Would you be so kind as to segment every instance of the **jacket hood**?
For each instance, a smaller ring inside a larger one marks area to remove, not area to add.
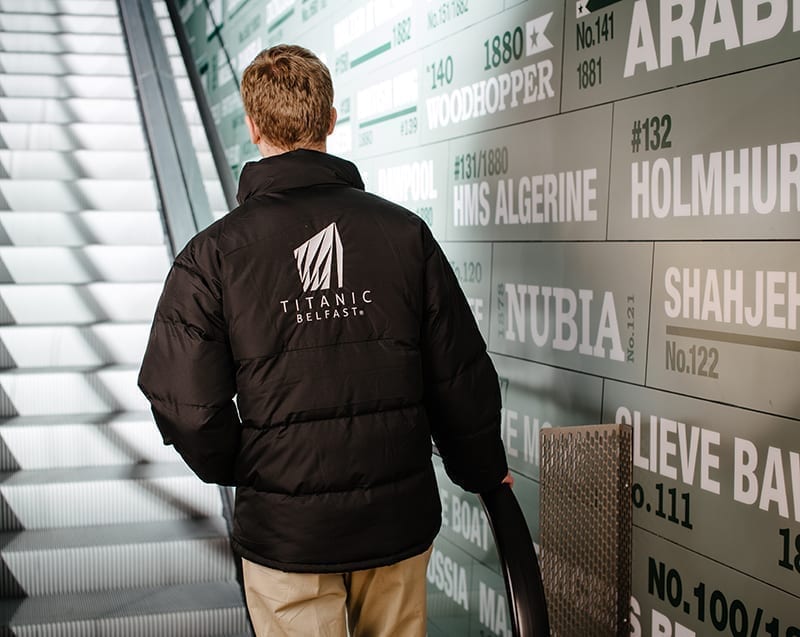
[[[312,150],[300,149],[269,157],[264,158],[259,161],[246,163],[241,173],[237,198],[240,205],[252,197],[299,188],[317,185],[335,185],[348,186],[363,190],[364,184],[356,166],[351,162],[329,154]]]

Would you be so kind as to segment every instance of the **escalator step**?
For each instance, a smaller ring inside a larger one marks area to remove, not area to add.
[[[89,414],[16,417],[7,419],[0,424],[0,442],[3,452],[0,456],[0,471],[33,470],[56,468],[182,462],[172,446],[163,444],[162,438],[149,412],[124,412],[116,414]]]
[[[52,53],[0,51],[0,65],[6,73],[16,73],[46,75],[76,74],[81,75],[105,75],[130,76],[130,68],[127,56],[123,54],[75,53]]]
[[[0,240],[7,238],[10,245],[19,246],[69,246],[78,247],[90,244],[112,246],[163,246],[164,230],[158,211],[96,211],[88,210],[75,212],[44,212],[28,211],[21,213],[10,211],[0,211],[0,223],[5,234]]]
[[[10,208],[16,211],[57,211],[61,212],[87,210],[129,211],[156,210],[158,206],[154,185],[150,180],[98,179],[79,179],[66,182],[55,180],[0,180],[0,192]]]
[[[149,405],[137,386],[138,364],[128,365],[108,365],[97,367],[51,368],[28,368],[0,370],[0,417],[83,413],[87,412],[110,413],[127,410],[136,411],[148,410]]]
[[[82,178],[97,179],[149,179],[152,175],[151,161],[146,152],[81,150],[69,152],[49,150],[0,150],[0,166],[8,178],[17,179],[73,180]]]
[[[0,284],[0,324],[37,325],[71,324],[92,324],[101,321],[138,322],[152,320],[154,312],[162,287],[161,283],[120,283],[99,282],[80,285],[48,285]],[[43,298],[48,303],[43,307]]]
[[[0,11],[7,13],[31,13],[51,15],[60,14],[117,16],[118,12],[116,4],[113,0],[0,0]]]
[[[218,487],[200,482],[183,464],[175,463],[152,464],[53,469],[0,474],[0,494],[7,510],[6,530],[25,530],[185,519],[218,516],[222,514]]]
[[[0,533],[0,556],[17,586],[29,597],[36,596],[185,584],[193,582],[234,581],[236,574],[225,523],[221,517],[87,527],[79,527]],[[0,597],[12,596],[14,591],[0,590]],[[40,568],[41,564],[47,564],[47,569]]]
[[[246,618],[238,586],[233,583],[203,583],[197,584],[30,598],[20,602],[0,601],[0,625],[10,626],[15,635],[94,637],[101,635],[113,635],[117,637],[208,637],[216,635],[228,635],[246,632]]]
[[[140,118],[136,101],[131,99],[89,98],[45,98],[23,97],[0,97],[0,112],[6,122],[66,124],[80,122],[119,124],[138,124]]]
[[[99,34],[114,34],[121,37],[121,24],[117,16],[52,15],[20,12],[22,13],[0,13],[0,31],[15,32],[27,32],[57,34],[64,33]],[[27,4],[27,0],[23,0]]]
[[[124,41],[118,36],[99,34],[81,34],[63,33],[57,34],[8,32],[0,32],[0,46],[6,52],[72,53],[123,54],[127,54]]]
[[[84,149],[95,150],[144,150],[146,146],[144,135],[140,125],[134,124],[76,122],[69,124],[58,125],[50,123],[20,122],[0,122],[0,136],[5,143],[5,147],[14,150],[49,150],[68,151]]]
[[[87,245],[75,247],[49,246],[0,246],[0,283],[63,283],[80,284],[98,281],[123,282],[162,282],[168,271],[170,263],[165,246],[120,246]]]

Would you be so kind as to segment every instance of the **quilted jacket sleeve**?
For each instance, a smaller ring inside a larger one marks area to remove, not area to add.
[[[227,337],[227,331],[222,309],[219,264],[216,251],[210,243],[196,238],[177,257],[167,278],[155,315],[139,378],[139,386],[151,404],[154,418],[166,444],[172,444],[195,473],[205,481],[231,486],[234,482],[234,462],[239,446],[241,425],[233,399],[236,391],[235,368]]]
[[[467,491],[483,492],[499,485],[507,472],[507,463],[500,432],[500,414],[501,402],[498,378],[471,310],[449,263],[426,227],[423,236],[426,260],[423,332],[422,337],[426,400],[433,438],[443,459],[446,471],[453,481]]]

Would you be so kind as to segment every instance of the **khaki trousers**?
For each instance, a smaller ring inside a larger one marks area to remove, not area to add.
[[[424,637],[426,633],[426,571],[431,552],[430,547],[425,553],[388,566],[347,573],[314,574],[285,572],[242,560],[247,604],[257,637],[387,637]]]

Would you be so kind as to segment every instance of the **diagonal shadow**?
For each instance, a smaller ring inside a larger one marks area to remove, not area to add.
[[[207,517],[206,513],[189,502],[182,500],[176,495],[161,487],[156,482],[142,482],[140,487],[156,496],[169,506],[190,518],[200,518]],[[143,456],[136,448],[119,436],[106,423],[98,426],[99,433],[116,448],[137,464],[147,464],[147,460]],[[107,405],[112,414],[124,413],[117,399],[111,390],[96,373],[90,373],[86,378],[87,383],[94,393]]]
[[[75,213],[76,214],[70,215],[69,220],[76,232],[86,244],[93,243],[99,243],[100,239],[99,238],[92,229],[90,225],[82,215],[80,211]]]
[[[76,132],[73,125],[66,125],[61,127],[61,131],[68,140],[69,141],[71,150],[84,149],[85,147]]]
[[[5,418],[18,416],[19,413],[12,401],[1,385],[0,386],[0,417]]]
[[[86,383],[95,394],[108,408],[110,414],[124,413],[124,409],[112,390],[96,372],[106,367],[112,366],[114,357],[113,353],[102,340],[92,333],[91,329],[85,328],[79,332],[86,343],[106,365],[89,372],[85,377]],[[142,484],[143,488],[157,496],[171,507],[191,518],[206,517],[206,513],[187,502],[180,499],[168,491],[151,482]],[[108,424],[97,425],[99,433],[116,448],[136,464],[145,464],[147,461],[143,454],[117,434]],[[87,300],[90,307],[100,308],[99,304],[94,299],[89,289],[81,286],[80,290],[82,298]],[[93,313],[99,317],[103,310],[98,310]]]
[[[158,478],[148,480],[137,480],[138,485],[142,490],[155,496],[172,509],[180,512],[183,516],[195,519],[209,517],[205,511],[184,500],[177,494],[171,492],[157,482]],[[110,428],[108,420],[122,411],[111,411],[103,421],[95,423],[99,433],[115,447],[137,464],[145,464],[146,462],[141,453]],[[4,531],[24,531],[24,526],[5,498],[0,489],[0,528]],[[108,404],[112,405],[115,401],[112,393],[99,378],[96,374],[89,374],[86,379],[88,384],[95,393]],[[0,474],[0,485],[20,468],[19,463],[5,447],[6,459],[9,465],[8,470]],[[0,387],[0,400],[11,404]],[[221,554],[228,555],[228,550],[222,550]]]
[[[153,482],[143,482],[142,487],[187,517],[192,518],[206,517],[206,513]],[[122,412],[122,407],[112,390],[106,385],[95,371],[86,374],[85,381],[103,404],[107,405],[110,414]],[[119,436],[107,425],[99,425],[98,431],[116,448],[135,463],[142,465],[146,460],[142,453]],[[104,342],[93,334],[91,330],[85,327],[80,332],[86,343],[97,355],[99,359],[109,363],[113,361],[113,354]],[[91,310],[94,316],[101,320],[108,318],[100,305],[94,298],[90,290],[84,286],[76,286],[75,290],[79,294],[81,299]],[[0,505],[0,518],[4,529],[23,527],[19,521],[4,500]],[[18,414],[16,407],[0,386],[0,412],[5,416],[13,416]],[[4,314],[10,315],[4,304],[0,311],[0,317]]]
[[[0,189],[0,210],[4,210],[9,211],[11,210],[10,206],[1,188]],[[2,118],[0,118],[0,121],[2,121]]]
[[[7,232],[3,224],[0,223],[0,245],[13,245],[13,242]]]
[[[0,283],[14,283],[13,278],[1,257],[0,260]]]
[[[74,154],[74,151],[63,152],[63,158],[64,162],[69,168],[71,172],[71,179],[77,179],[90,178],[91,176]]]
[[[195,507],[190,503],[183,500],[154,482],[142,482],[143,489],[156,496],[173,508],[190,518],[202,518],[207,517],[207,513]],[[116,433],[112,427],[105,423],[98,425],[98,432],[117,449],[137,464],[146,464],[148,461],[140,451]],[[95,373],[89,377],[90,385],[99,398],[114,409],[116,413],[123,413],[117,400],[108,386]],[[113,354],[99,338],[86,338],[85,343],[94,350],[101,359],[110,363],[113,359]],[[230,557],[230,545],[224,545],[216,545],[214,550],[225,556]],[[150,426],[156,427],[155,422],[149,419]]]
[[[20,531],[24,530],[24,527],[16,514],[9,505],[4,495],[0,491],[0,528],[4,531]]]
[[[18,367],[17,362],[16,362],[3,341],[0,339],[0,370],[5,369],[10,369]]]
[[[7,305],[0,294],[0,325],[12,325],[16,324],[16,320],[11,313]]]
[[[20,584],[8,566],[5,560],[0,557],[0,598],[22,598],[27,596],[26,592]],[[8,542],[19,535],[17,532],[13,534],[8,534],[8,537],[0,540],[0,549]]]
[[[20,470],[20,466],[16,458],[15,458],[1,434],[4,422],[0,420],[0,472],[11,472]]]

